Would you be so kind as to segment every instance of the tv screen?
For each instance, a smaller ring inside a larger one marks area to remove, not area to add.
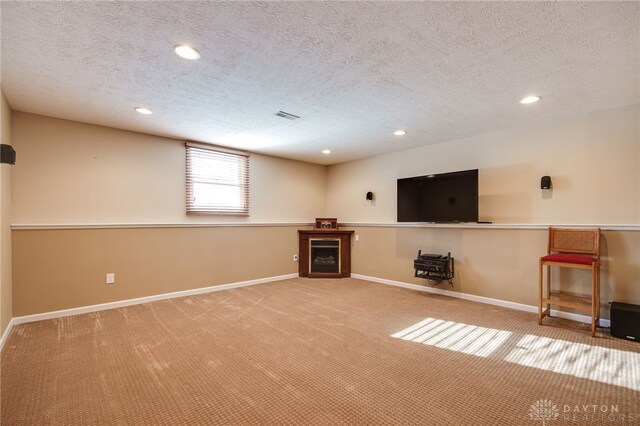
[[[407,178],[397,179],[397,222],[478,222],[478,169]]]

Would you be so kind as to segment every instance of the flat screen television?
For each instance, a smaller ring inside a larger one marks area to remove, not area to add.
[[[397,179],[397,222],[433,222],[437,223],[478,222],[478,169]]]

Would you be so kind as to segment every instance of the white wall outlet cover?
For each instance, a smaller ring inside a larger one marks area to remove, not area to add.
[[[111,284],[115,283],[115,274],[113,273],[107,273],[106,276],[106,284]]]

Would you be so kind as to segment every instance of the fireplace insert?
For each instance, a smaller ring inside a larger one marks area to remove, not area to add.
[[[310,268],[309,272],[326,273],[340,273],[340,239],[310,239]]]

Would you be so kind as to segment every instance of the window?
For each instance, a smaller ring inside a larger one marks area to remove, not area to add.
[[[249,158],[247,153],[239,152],[201,144],[186,143],[186,195],[187,213],[196,213],[249,216]]]

